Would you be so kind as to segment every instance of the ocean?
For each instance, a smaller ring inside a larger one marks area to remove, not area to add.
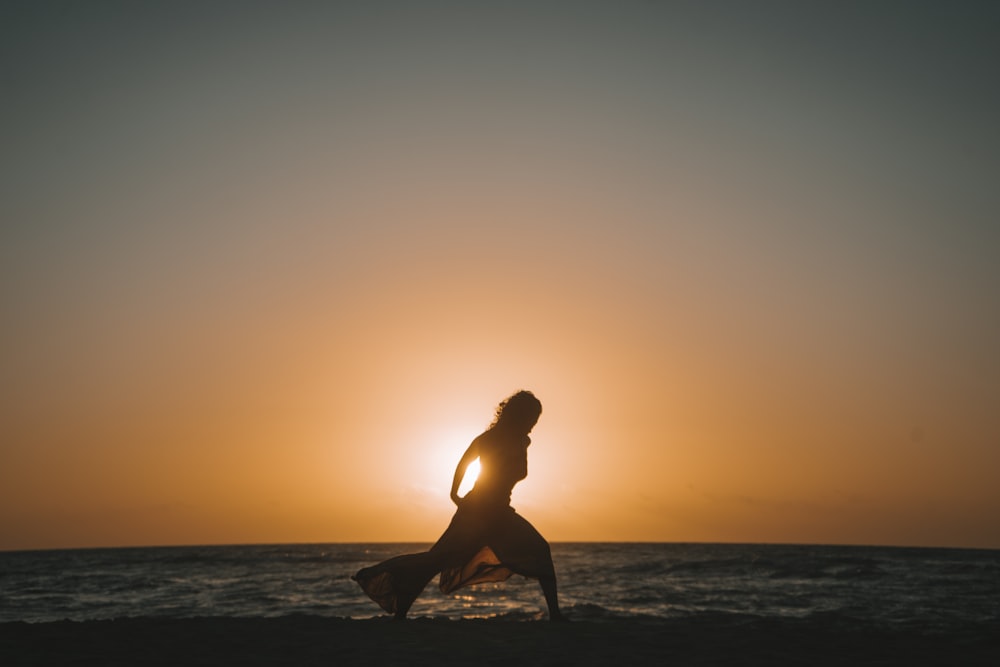
[[[656,543],[556,543],[552,545],[563,609],[571,619],[594,621],[629,619],[642,620],[687,618],[812,619],[826,624],[861,623],[867,627],[945,634],[971,626],[1000,629],[1000,551],[926,548]],[[430,545],[381,543],[131,548],[0,552],[0,622],[84,621],[141,617],[272,617],[302,615],[361,619],[383,615],[349,577],[360,568],[399,554],[423,550]],[[475,586],[444,596],[433,581],[411,609],[410,617],[528,620],[545,618],[545,604],[536,582],[516,576],[504,583]]]

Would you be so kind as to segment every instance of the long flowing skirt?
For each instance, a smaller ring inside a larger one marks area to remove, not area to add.
[[[446,594],[473,584],[502,581],[514,574],[535,578],[555,577],[549,544],[529,522],[508,506],[483,506],[467,500],[459,507],[447,529],[429,551],[399,556],[361,570],[354,576],[365,592],[387,612],[404,615],[423,589],[436,574],[440,573],[440,590]]]

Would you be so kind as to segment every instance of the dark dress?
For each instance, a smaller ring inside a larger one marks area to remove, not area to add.
[[[555,576],[549,545],[533,526],[510,507],[510,496],[513,486],[527,475],[527,447],[530,442],[527,436],[503,434],[497,429],[490,429],[475,439],[472,446],[478,448],[480,473],[473,490],[462,500],[447,529],[429,551],[399,556],[359,571],[354,577],[368,595],[386,611],[398,615],[404,615],[431,578],[440,572],[440,589],[446,594],[468,585],[506,580],[514,573],[538,579]]]

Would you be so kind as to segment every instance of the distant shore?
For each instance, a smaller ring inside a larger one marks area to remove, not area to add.
[[[355,620],[309,616],[289,616],[276,618],[132,618],[104,621],[0,624],[0,663],[7,665],[325,665],[511,665],[607,665],[611,664],[732,665],[1000,665],[1000,640],[990,627],[970,628],[960,636],[927,634],[918,630],[881,630],[860,625],[828,627],[819,621],[711,617],[667,620],[551,623],[492,620],[445,620],[417,618],[399,624],[386,618]]]

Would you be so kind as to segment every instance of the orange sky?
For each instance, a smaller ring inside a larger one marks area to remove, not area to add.
[[[625,3],[619,6],[581,4],[577,10],[437,7],[214,10],[193,22],[188,9],[124,9],[119,13],[18,9],[1,22],[14,101],[3,112],[2,203],[0,393],[0,549],[207,543],[435,540],[450,519],[449,483],[459,457],[505,395],[531,388],[545,406],[529,452],[529,477],[515,488],[513,503],[550,540],[743,541],[999,547],[1000,375],[995,173],[1000,165],[997,77],[969,75],[996,46],[975,27],[996,18],[922,14],[854,17],[828,10],[728,15]]]

